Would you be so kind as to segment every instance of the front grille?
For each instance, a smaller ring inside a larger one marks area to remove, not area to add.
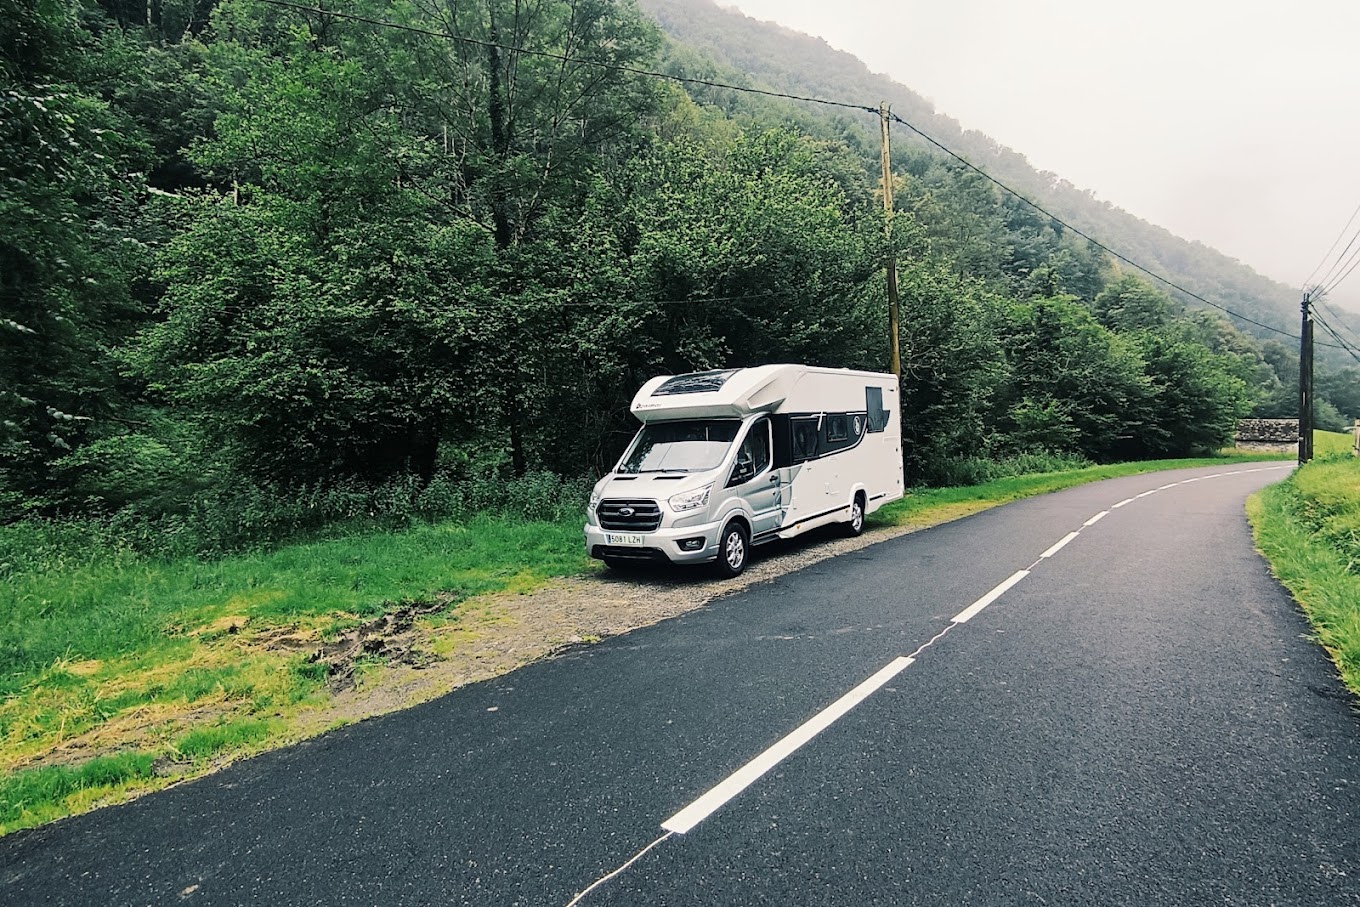
[[[650,500],[630,500],[606,499],[597,506],[596,515],[600,525],[603,529],[615,531],[644,533],[654,531],[659,528],[661,520],[661,511],[657,502]]]

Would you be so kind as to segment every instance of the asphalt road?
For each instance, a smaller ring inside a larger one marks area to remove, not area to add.
[[[1360,718],[1301,616],[1254,551],[1242,507],[1246,495],[1285,474],[1250,464],[1113,480],[1030,500],[874,546],[720,600],[695,613],[538,664],[403,713],[369,721],[129,804],[0,839],[0,904],[181,904],[562,905],[622,866],[577,902],[581,905],[1158,905],[1360,905]],[[826,726],[710,812],[688,807],[779,742],[820,714]],[[868,680],[852,709],[833,705]]]

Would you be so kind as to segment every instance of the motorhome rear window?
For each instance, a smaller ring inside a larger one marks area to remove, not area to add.
[[[671,377],[653,392],[652,396],[663,396],[717,391],[739,370],[729,369],[693,373]]]

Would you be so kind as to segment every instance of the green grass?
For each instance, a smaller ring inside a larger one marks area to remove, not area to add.
[[[30,783],[19,819],[0,809],[0,834],[61,815],[60,802],[75,807],[91,802],[96,781],[86,777],[73,790],[67,773],[20,768],[72,738],[98,733],[105,744],[149,746],[171,762],[201,764],[220,755],[252,751],[286,730],[287,716],[325,698],[326,667],[259,642],[281,634],[331,636],[408,602],[446,602],[451,609],[470,596],[501,591],[527,591],[551,578],[588,570],[577,520],[548,523],[481,516],[468,521],[424,525],[400,532],[373,531],[204,562],[191,557],[167,560],[134,556],[124,549],[73,562],[60,559],[0,576],[0,784]],[[134,772],[124,780],[102,774],[104,793],[152,782]],[[192,710],[211,723],[176,736],[174,720]]]
[[[0,551],[15,551],[26,541],[42,542],[48,550],[0,564],[0,772],[0,835],[208,769],[217,760],[264,749],[289,737],[290,721],[327,698],[325,665],[309,663],[301,654],[260,644],[272,634],[333,634],[410,601],[447,600],[451,605],[483,592],[526,591],[554,577],[588,572],[577,518],[546,522],[482,517],[423,525],[397,532],[372,530],[212,560],[150,558],[122,548],[101,552],[87,546],[71,557],[55,535],[0,538]],[[872,516],[874,522],[931,524],[1022,498],[1108,478],[1158,470],[1280,458],[1265,454],[1092,467],[995,480],[978,486],[922,490]],[[80,735],[95,735],[95,751],[136,750],[75,766],[24,767]],[[153,776],[152,759],[170,769]]]
[[[1314,627],[1318,641],[1329,651],[1348,687],[1360,695],[1360,459],[1346,454],[1350,447],[1341,447],[1329,457],[1320,458],[1296,471],[1289,479],[1254,496],[1247,504],[1258,546],[1270,562],[1274,573],[1299,601]],[[1324,448],[1315,441],[1315,454]]]
[[[309,623],[319,618],[334,619],[335,628],[381,613],[397,600],[427,600],[440,593],[458,599],[582,570],[585,563],[576,523],[533,523],[481,518],[463,524],[449,523],[287,546],[272,552],[243,555],[206,563],[193,559],[156,562],[122,556],[65,570],[41,570],[10,576],[0,587],[6,599],[0,631],[0,696],[14,695],[60,663],[115,659],[158,650],[172,657],[186,657],[209,636],[230,632],[212,629],[212,622],[239,615],[241,625]]]
[[[117,788],[124,788],[153,777],[154,756],[147,753],[126,753],[96,758],[77,767],[51,766],[11,774],[0,778],[0,828],[13,829],[59,818],[73,811],[80,801],[91,804],[101,793]]]
[[[1314,455],[1316,459],[1321,459],[1336,455],[1349,454],[1353,453],[1355,445],[1354,434],[1322,431],[1315,431],[1313,435],[1314,439]]]
[[[240,751],[266,739],[275,728],[273,722],[259,719],[240,719],[232,721],[221,721],[217,724],[191,731],[180,738],[174,745],[174,749],[181,759],[200,762],[207,760],[223,752]]]

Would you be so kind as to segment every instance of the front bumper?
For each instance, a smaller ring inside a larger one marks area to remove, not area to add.
[[[711,561],[718,557],[718,537],[721,526],[716,523],[673,528],[662,528],[648,533],[624,533],[608,531],[589,523],[584,526],[585,543],[587,551],[592,558],[600,559],[606,557],[643,561],[657,561],[666,560],[678,564]],[[643,535],[642,546],[613,544],[609,536]],[[681,542],[701,540],[695,550],[685,550]]]

